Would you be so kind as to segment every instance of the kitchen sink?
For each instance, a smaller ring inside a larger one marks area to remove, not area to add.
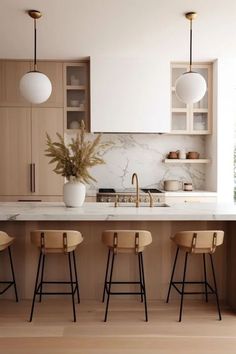
[[[146,207],[144,208],[153,208],[160,207],[160,208],[165,207],[169,207],[171,206],[165,203],[154,203],[152,207],[150,207],[150,204],[148,203],[140,203],[139,206],[139,208]],[[118,203],[117,206],[117,208],[122,207],[129,207],[136,208],[136,204],[134,203]],[[110,205],[113,207],[114,207],[114,204]],[[138,207],[137,208],[138,210]]]

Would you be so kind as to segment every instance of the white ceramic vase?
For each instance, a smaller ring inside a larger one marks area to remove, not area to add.
[[[85,199],[86,191],[86,186],[82,182],[76,181],[69,181],[64,184],[63,189],[64,202],[67,207],[79,207],[83,205]]]

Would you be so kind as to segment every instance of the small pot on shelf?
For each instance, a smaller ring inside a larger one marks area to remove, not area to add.
[[[168,155],[167,156],[168,159],[178,159],[179,155],[178,157],[178,151],[170,151]]]
[[[199,159],[200,155],[198,152],[194,151],[191,151],[187,153],[187,159]]]
[[[186,191],[193,191],[193,184],[191,183],[184,183],[183,186],[183,190]]]

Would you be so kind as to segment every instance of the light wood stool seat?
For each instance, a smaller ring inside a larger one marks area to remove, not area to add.
[[[224,235],[224,231],[220,230],[202,230],[200,231],[184,231],[178,232],[170,239],[175,243],[177,247],[176,254],[172,271],[171,278],[169,286],[167,298],[166,302],[168,303],[172,286],[173,286],[181,296],[180,310],[179,315],[179,322],[181,322],[182,317],[183,303],[183,299],[185,294],[205,294],[206,303],[208,300],[208,294],[215,294],[216,298],[217,307],[219,316],[219,320],[221,320],[221,314],[218,295],[217,286],[214,267],[212,255],[215,251],[217,246],[223,244]],[[204,281],[194,281],[188,282],[184,279],[186,279],[187,263],[189,254],[203,254]],[[185,251],[185,260],[183,274],[183,281],[173,281],[179,250]],[[205,255],[208,254],[210,258],[211,265],[214,284],[214,288],[207,282],[206,261]],[[185,284],[203,284],[205,288],[205,292],[185,292]],[[180,291],[177,285],[182,285],[182,289]]]
[[[146,246],[152,243],[152,237],[150,232],[145,230],[107,230],[102,233],[102,241],[104,245],[108,247],[108,253],[103,292],[103,301],[104,303],[106,293],[107,295],[107,300],[106,305],[105,316],[104,321],[107,322],[108,309],[109,305],[110,295],[119,295],[136,294],[141,296],[141,301],[144,302],[145,316],[145,320],[148,321],[146,294],[144,271],[143,258],[142,254]],[[139,277],[139,281],[128,282],[122,281],[112,281],[114,263],[115,257],[120,253],[130,253],[138,255]],[[115,292],[111,291],[112,284],[139,284],[140,288],[140,292]]]
[[[0,295],[1,295],[7,291],[11,286],[14,286],[14,289],[16,302],[18,302],[18,297],[15,279],[14,269],[13,264],[10,246],[11,246],[14,241],[14,238],[8,235],[6,232],[0,231],[0,251],[4,251],[4,250],[8,249],[8,252],[11,270],[12,276],[12,280],[2,281],[0,281],[0,284],[2,284],[6,285],[3,290],[0,291]]]
[[[80,301],[79,292],[79,288],[77,270],[74,252],[78,245],[83,241],[83,237],[79,231],[67,230],[37,230],[31,232],[31,241],[34,245],[40,249],[40,252],[36,277],[34,292],[31,311],[30,317],[30,321],[32,321],[36,296],[39,295],[39,300],[41,303],[42,295],[71,295],[72,297],[73,314],[74,322],[76,322],[75,304],[74,297],[75,292],[77,292],[78,304]],[[68,259],[70,276],[70,281],[44,281],[45,256],[52,253],[63,254],[67,255]],[[70,284],[71,288],[71,292],[47,292],[43,291],[43,284]],[[74,271],[74,277],[72,273],[71,254],[72,254],[73,263]]]

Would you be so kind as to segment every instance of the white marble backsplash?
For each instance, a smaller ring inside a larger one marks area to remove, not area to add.
[[[163,181],[169,179],[176,179],[185,182],[192,182],[194,189],[198,189],[205,190],[205,164],[167,164],[163,163],[163,159],[165,158],[169,151],[175,151],[181,149],[188,151],[198,151],[200,154],[200,158],[206,158],[205,153],[205,137],[197,136],[188,136],[149,134],[103,134],[102,139],[105,142],[111,142],[113,143],[103,155],[106,164],[93,167],[91,171],[92,176],[96,178],[97,182],[87,187],[87,191],[100,188],[114,188],[118,189],[131,188],[131,178],[133,173],[136,172],[139,178],[139,183],[141,187],[163,188]]]

